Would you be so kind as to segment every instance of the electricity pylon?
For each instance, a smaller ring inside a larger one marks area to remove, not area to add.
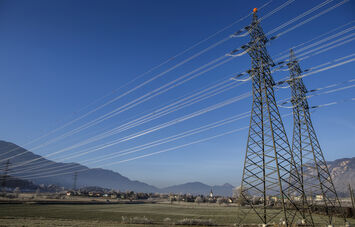
[[[322,200],[328,219],[328,224],[333,224],[333,217],[337,207],[342,211],[340,202],[335,188],[326,162],[314,129],[312,124],[306,95],[307,91],[301,76],[302,71],[292,49],[290,51],[290,59],[288,66],[290,73],[290,78],[288,82],[291,88],[292,96],[291,100],[293,107],[293,117],[294,123],[292,149],[295,160],[298,165],[297,167],[300,173],[302,183],[303,183],[307,197],[312,198],[316,195],[318,196],[318,200]]]
[[[280,221],[283,225],[290,226],[297,221],[302,221],[314,226],[313,221],[305,196],[299,175],[276,102],[273,88],[275,84],[271,74],[270,67],[275,66],[266,49],[266,44],[268,41],[259,23],[256,13],[256,9],[254,9],[253,20],[248,30],[252,40],[244,47],[248,52],[252,60],[252,68],[250,71],[250,76],[252,80],[253,98],[249,131],[241,187],[241,196],[250,209],[254,211],[264,226]]]
[[[77,172],[74,173],[73,184],[73,190],[76,190],[77,184]]]
[[[355,204],[354,193],[352,188],[350,184],[349,183],[348,188],[349,192],[352,206],[353,209],[355,209]]]
[[[10,160],[7,160],[6,164],[5,162],[5,166],[2,180],[2,186],[5,191],[7,177],[8,177],[9,166],[10,164]]]

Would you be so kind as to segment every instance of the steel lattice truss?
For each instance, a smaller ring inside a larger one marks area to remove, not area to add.
[[[297,60],[295,58],[293,50],[290,50],[290,61],[288,65],[290,73],[290,79],[288,82],[291,88],[292,96],[294,127],[293,134],[292,149],[297,167],[300,173],[302,182],[307,196],[311,205],[315,205],[313,198],[314,196],[318,195],[318,200],[321,200],[321,206],[325,207],[326,213],[329,218],[328,223],[332,224],[333,220],[332,215],[336,211],[336,207],[341,209],[341,205],[339,200],[329,171],[325,160],[311,120],[306,94],[307,94],[307,90],[301,77],[300,78],[302,72]]]
[[[274,95],[273,87],[275,84],[271,75],[270,69],[274,64],[267,52],[265,45],[268,41],[260,25],[255,12],[249,31],[251,38],[249,44],[246,48],[252,59],[252,68],[249,75],[252,77],[253,101],[247,146],[240,195],[251,210],[255,212],[260,219],[261,223],[265,224],[283,222],[288,226],[297,221],[304,220],[309,224],[313,225],[313,221],[305,196],[300,177],[295,163]]]

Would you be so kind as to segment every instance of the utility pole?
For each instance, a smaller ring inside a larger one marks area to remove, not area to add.
[[[10,161],[9,158],[5,164],[4,172],[2,182],[2,186],[5,191],[6,184],[6,180],[8,176],[8,174],[10,163]]]
[[[77,182],[77,172],[75,172],[74,175],[73,190],[76,190]]]
[[[293,105],[293,117],[294,123],[292,147],[297,167],[300,170],[301,180],[305,188],[306,196],[312,196],[313,193],[322,197],[323,204],[325,208],[328,219],[328,225],[333,225],[334,218],[334,213],[337,207],[344,214],[343,210],[335,188],[326,162],[314,129],[312,123],[309,110],[309,106],[307,100],[307,90],[303,82],[301,75],[302,71],[292,49],[290,51],[290,59],[288,66],[290,73],[290,78],[288,82],[291,88],[292,97],[291,101]],[[344,221],[346,220],[344,215]]]
[[[241,187],[241,195],[246,202],[248,207],[254,211],[264,227],[279,220],[282,214],[282,225],[290,226],[296,222],[301,220],[309,225],[314,225],[299,175],[278,108],[275,98],[273,87],[275,83],[272,77],[270,68],[274,66],[273,62],[266,49],[266,44],[268,41],[261,27],[256,14],[257,10],[255,7],[252,22],[248,30],[251,37],[251,41],[243,47],[248,53],[252,59],[251,63],[252,67],[249,74],[252,80],[253,98],[249,131]],[[254,202],[252,198],[258,198],[260,204]],[[298,201],[303,199],[303,203]]]

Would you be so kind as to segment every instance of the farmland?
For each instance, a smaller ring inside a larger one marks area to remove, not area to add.
[[[39,204],[34,203],[30,204],[0,204],[0,226],[133,226],[142,226],[142,224],[152,226],[159,225],[159,226],[186,224],[186,222],[194,220],[202,225],[212,224],[229,226],[234,225],[237,221],[236,217],[240,214],[240,207],[213,204],[163,203],[125,204]],[[253,213],[249,213],[242,223],[257,223],[257,218]],[[317,215],[314,220],[319,223],[321,220]],[[348,220],[351,224],[355,224],[355,219]]]

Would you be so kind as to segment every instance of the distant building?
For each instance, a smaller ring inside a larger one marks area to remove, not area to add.
[[[210,198],[213,198],[213,193],[212,188],[209,195]]]
[[[301,201],[302,197],[300,196],[294,196],[291,198],[295,201]]]
[[[278,197],[274,196],[272,196],[271,199],[272,201],[277,202],[278,201]]]
[[[111,199],[116,199],[117,198],[117,194],[111,194]]]
[[[323,195],[316,195],[315,200],[318,201],[322,201],[323,199]]]

